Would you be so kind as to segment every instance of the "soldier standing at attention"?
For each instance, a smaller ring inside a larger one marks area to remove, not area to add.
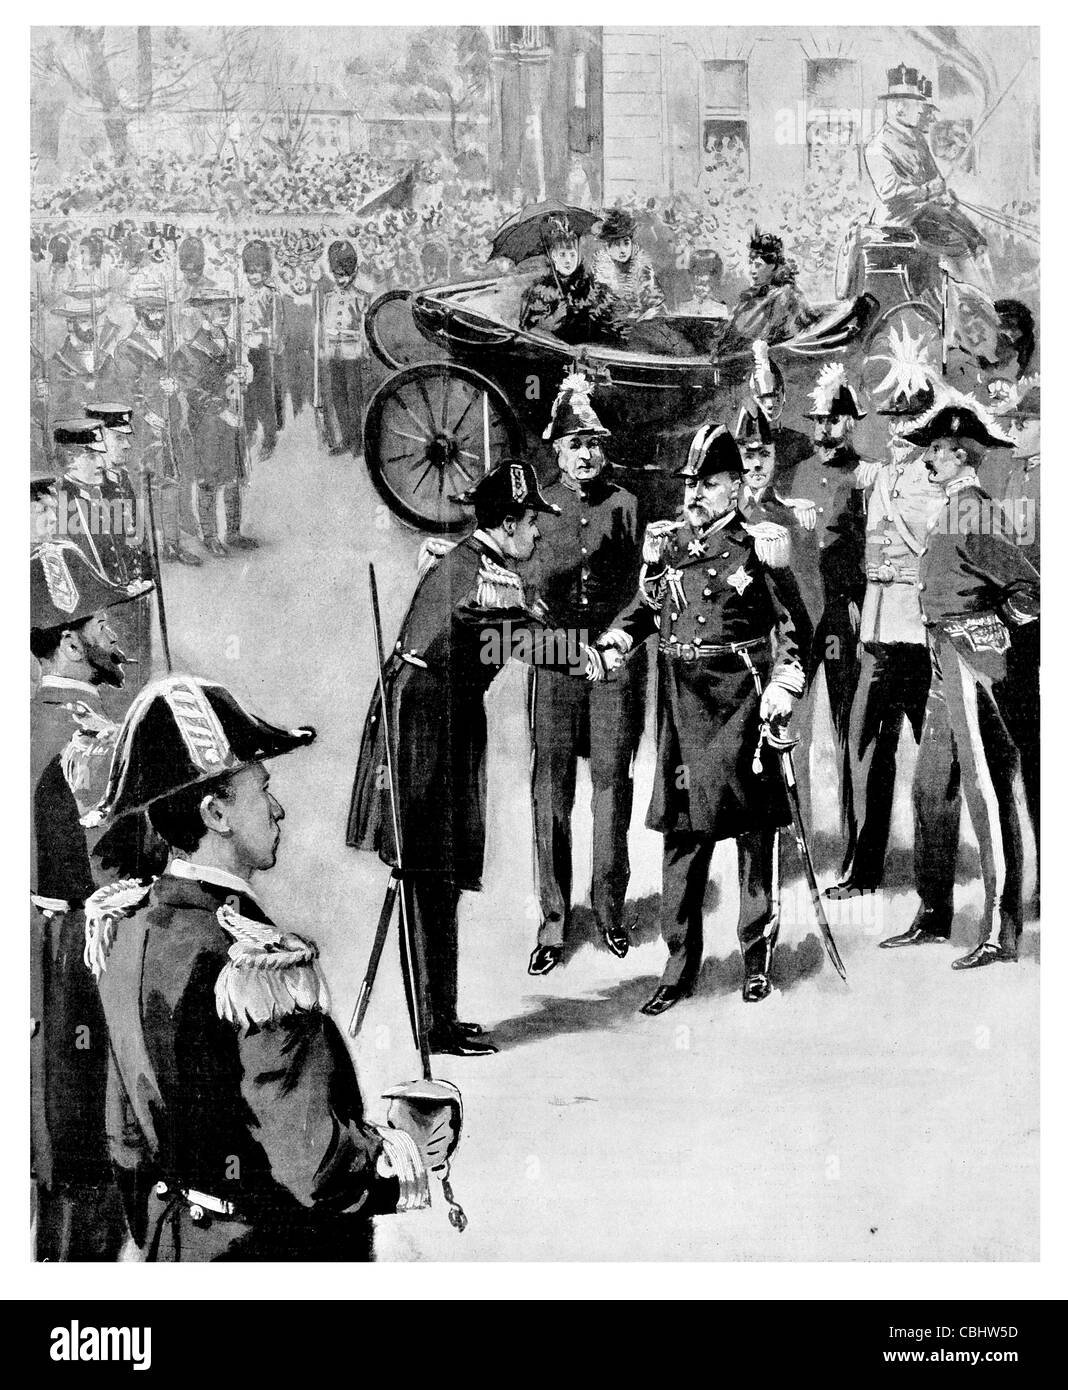
[[[698,431],[679,475],[686,480],[683,520],[654,522],[647,528],[637,597],[599,641],[609,670],[649,637],[658,634],[657,769],[646,826],[664,834],[662,930],[669,954],[660,985],[640,1011],[657,1016],[691,993],[702,963],[703,904],[714,848],[721,839],[737,840],[740,896],[738,935],[744,970],[743,1000],[758,1003],[771,992],[770,971],[779,920],[774,888],[776,832],[790,817],[776,761],[760,741],[762,722],[786,722],[804,688],[803,655],[795,634],[804,612],[793,614],[776,578],[790,563],[787,531],[769,522],[747,525],[737,507],[743,468],[737,445],[725,427],[708,424]]]
[[[373,290],[372,282],[358,274],[358,255],[349,240],[332,242],[328,250],[328,260],[334,286],[321,289],[322,360],[325,366],[325,379],[330,409],[328,413],[333,439],[329,452],[335,456],[347,453],[357,457],[363,450],[364,378],[366,351],[364,318]]]
[[[100,799],[118,730],[103,707],[100,690],[122,688],[124,656],[110,623],[111,616],[147,586],[118,587],[99,575],[73,541],[49,538],[31,552],[31,653],[39,664],[41,679],[31,701],[31,936],[39,1031],[33,1054],[32,1089],[35,1180],[37,1184],[36,1259],[41,1260],[115,1260],[123,1242],[125,1227],[108,1160],[104,1125],[108,1038],[99,1000],[84,961],[84,904],[97,887],[90,861],[90,840],[78,817]]]
[[[1024,799],[1019,756],[996,700],[996,688],[1004,679],[1011,631],[1038,618],[1039,576],[1014,541],[1002,534],[1000,510],[979,484],[977,472],[987,449],[1011,444],[973,399],[951,391],[905,433],[908,441],[924,448],[927,471],[946,496],[943,509],[932,519],[918,565],[920,605],[930,648],[931,679],[914,787],[916,880],[921,906],[908,931],[880,942],[885,949],[948,941],[951,931],[962,794],[977,840],[986,900],[977,945],[952,963],[957,971],[1016,960],[1022,921],[1025,862],[1021,815]]]
[[[632,768],[644,721],[644,693],[647,670],[643,652],[605,682],[590,684],[551,669],[532,671],[531,703],[534,761],[532,779],[537,879],[541,911],[538,941],[527,968],[532,976],[548,973],[561,961],[571,916],[572,818],[578,757],[589,758],[593,822],[592,907],[602,937],[612,954],[622,958],[630,947],[622,917],[630,870],[627,840],[633,797]],[[559,515],[546,515],[540,526],[541,541],[522,573],[557,626],[592,637],[604,630],[636,589],[640,560],[636,498],[609,478],[602,444],[611,436],[592,409],[589,381],[579,373],[566,377],[556,398],[545,435],[552,445],[562,474],[544,493]]]
[[[199,521],[206,551],[217,558],[228,558],[234,549],[257,549],[259,542],[241,533],[244,488],[247,480],[247,442],[239,423],[240,394],[251,379],[253,368],[247,363],[236,363],[234,343],[229,333],[234,300],[225,290],[207,289],[194,293],[187,303],[201,315],[198,329],[177,354],[175,369],[186,395],[192,444],[191,451]],[[224,501],[225,539],[220,538],[217,507],[220,493]]]
[[[880,468],[868,495],[866,533],[866,587],[861,616],[859,677],[850,717],[849,744],[856,836],[840,882],[827,889],[824,896],[834,900],[872,891],[881,885],[890,831],[900,734],[907,719],[917,745],[920,741],[930,681],[930,660],[920,604],[918,567],[930,520],[945,507],[945,493],[930,479],[923,458],[906,436],[909,428],[933,403],[933,390],[922,375],[896,390],[881,414],[889,418],[889,462]]]
[[[258,424],[263,431],[259,458],[266,459],[273,455],[277,442],[277,435],[284,425],[284,303],[280,291],[268,280],[272,267],[272,257],[266,242],[253,239],[242,250],[242,261],[245,277],[245,326],[244,341],[253,374],[247,393],[246,420],[250,446]]]
[[[86,948],[110,1030],[108,1141],[130,1228],[143,1260],[160,1262],[348,1260],[371,1259],[374,1215],[429,1206],[428,1171],[444,1162],[458,1138],[459,1094],[428,1132],[368,1125],[352,1060],[332,1019],[315,943],[273,924],[249,881],[275,864],[284,812],[269,786],[268,760],[310,744],[315,730],[278,728],[247,712],[223,686],[190,676],[170,676],[144,689],[124,720],[105,796],[89,819],[106,826],[142,810],[170,850],[169,862],[151,887],[128,879],[96,893],[87,908]]]

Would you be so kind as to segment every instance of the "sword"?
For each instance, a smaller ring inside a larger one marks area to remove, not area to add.
[[[766,744],[778,757],[790,807],[794,838],[804,870],[810,893],[810,897],[827,956],[843,981],[848,978],[832,934],[820,893],[806,836],[793,762],[792,751],[800,739],[788,737],[785,726],[776,731],[766,721],[762,726],[754,754],[752,768],[755,775],[761,775],[763,768],[761,756],[762,745]],[[747,651],[744,647],[739,652],[753,679],[758,695],[762,696],[764,685]]]
[[[159,554],[158,538],[156,532],[151,470],[144,478],[144,499],[146,503],[152,561],[155,577],[157,604],[157,612],[163,651],[168,675],[173,671],[164,598],[162,577]]]

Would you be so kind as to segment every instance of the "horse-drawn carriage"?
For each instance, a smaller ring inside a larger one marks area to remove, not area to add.
[[[726,333],[724,320],[668,315],[634,325],[623,344],[568,344],[546,331],[518,327],[523,294],[542,268],[480,280],[384,294],[370,307],[365,328],[374,354],[392,372],[374,394],[365,417],[365,459],[377,490],[400,519],[427,532],[448,533],[469,525],[469,515],[454,499],[501,457],[536,450],[558,386],[567,372],[581,369],[594,381],[598,414],[613,431],[612,462],[636,475],[664,475],[678,462],[696,428],[712,416],[730,422],[744,400],[753,363],[751,346]],[[770,347],[770,355],[784,373],[789,397],[802,409],[822,362],[840,359],[871,394],[884,370],[877,362],[906,323],[934,364],[941,356],[940,317],[928,296],[916,292],[916,239],[859,227],[844,251],[843,298],[817,307],[821,318],[803,333]]]

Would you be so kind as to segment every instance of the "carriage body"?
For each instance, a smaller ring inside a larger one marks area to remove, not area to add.
[[[453,500],[491,464],[510,454],[523,454],[539,465],[551,462],[541,437],[560,383],[569,372],[582,371],[592,380],[597,413],[612,432],[611,458],[643,492],[652,492],[681,460],[695,430],[711,417],[730,422],[745,399],[753,361],[751,346],[736,339],[727,351],[723,320],[669,314],[631,326],[625,347],[598,343],[569,344],[549,332],[518,327],[523,294],[539,271],[384,295],[368,312],[368,339],[378,359],[394,370],[372,398],[365,423],[365,456],[377,489],[401,519],[428,532],[449,532],[467,525],[470,516]],[[795,398],[810,387],[822,360],[846,356],[860,347],[879,306],[870,295],[830,305],[813,329],[770,349],[788,381],[803,383]],[[391,335],[380,309],[385,305],[406,316],[414,332],[402,347],[396,340],[404,319],[395,316]]]

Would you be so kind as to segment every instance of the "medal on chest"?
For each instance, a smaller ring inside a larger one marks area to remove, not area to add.
[[[683,576],[681,571],[670,566],[664,573],[663,580],[673,607],[680,611],[688,605],[683,586]]]
[[[744,593],[753,580],[742,564],[732,574],[728,576],[726,582],[740,595]]]

